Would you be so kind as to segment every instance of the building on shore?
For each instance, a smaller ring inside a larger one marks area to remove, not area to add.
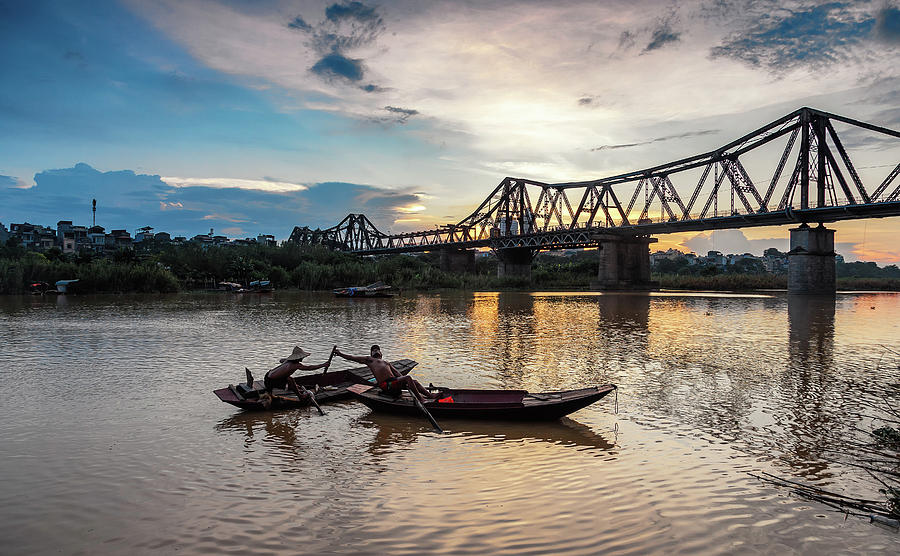
[[[8,239],[16,237],[25,249],[42,252],[56,247],[65,254],[71,254],[82,251],[89,251],[108,254],[116,251],[135,247],[150,248],[169,243],[183,244],[189,241],[200,244],[204,247],[217,246],[260,245],[277,246],[275,235],[259,234],[256,238],[230,239],[223,235],[215,235],[212,228],[208,234],[199,234],[189,240],[183,236],[172,237],[168,232],[155,232],[153,226],[145,226],[136,230],[134,239],[126,229],[116,229],[106,233],[104,227],[95,224],[89,227],[75,225],[71,220],[59,220],[55,229],[27,222],[10,224],[9,231],[0,222],[0,243],[5,244]]]
[[[56,241],[57,233],[51,228],[25,222],[23,223],[11,223],[9,232],[11,236],[18,238],[22,246],[26,249],[36,251],[43,251],[51,248],[56,245]]]

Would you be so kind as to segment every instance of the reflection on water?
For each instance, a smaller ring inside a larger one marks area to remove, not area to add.
[[[16,387],[0,390],[0,475],[9,479],[0,493],[0,531],[12,553],[367,553],[570,553],[897,552],[897,537],[755,482],[746,472],[760,470],[803,478],[831,489],[871,490],[867,476],[832,465],[827,452],[857,434],[847,412],[855,394],[848,386],[861,375],[878,382],[884,350],[900,341],[900,297],[889,294],[857,294],[823,298],[765,294],[630,294],[493,292],[403,296],[395,299],[338,300],[326,295],[278,292],[274,295],[227,295],[14,297],[0,299],[0,378]],[[422,383],[542,391],[613,382],[620,386],[618,415],[611,397],[553,424],[446,422],[447,435],[436,435],[426,421],[375,414],[352,401],[328,406],[324,417],[308,410],[246,414],[217,401],[210,390],[242,379],[244,365],[260,374],[296,343],[320,362],[335,343],[350,353],[365,353],[372,342],[381,344],[387,357],[410,357],[420,362],[413,373]]]
[[[812,296],[790,295],[788,299],[788,310],[790,353],[792,360],[792,366],[802,368],[816,367],[822,369],[831,368],[834,346],[836,300],[835,296]]]

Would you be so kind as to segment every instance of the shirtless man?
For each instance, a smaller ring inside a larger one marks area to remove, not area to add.
[[[289,386],[300,396],[298,389],[291,376],[296,370],[304,370],[309,371],[328,367],[330,360],[324,363],[316,365],[306,365],[300,362],[304,358],[311,354],[296,345],[291,354],[287,357],[280,360],[281,364],[267,372],[264,378],[264,382],[266,389],[270,392],[276,388],[285,389]]]
[[[388,362],[382,359],[382,353],[379,345],[373,345],[370,349],[370,356],[355,356],[344,354],[335,346],[333,350],[334,354],[345,359],[366,365],[372,372],[379,388],[386,394],[398,396],[405,388],[421,402],[424,397],[432,399],[440,397],[440,393],[432,393],[411,377],[402,375]]]

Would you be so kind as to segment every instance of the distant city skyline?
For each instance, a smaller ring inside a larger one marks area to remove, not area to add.
[[[448,2],[180,1],[0,2],[0,67],[4,80],[0,101],[0,221],[53,225],[60,219],[90,226],[91,198],[98,199],[98,225],[132,231],[145,225],[188,237],[214,230],[230,237],[288,236],[294,225],[328,228],[350,212],[364,213],[383,231],[417,230],[462,220],[507,174],[547,182],[592,179],[652,166],[715,148],[803,105],[900,130],[900,10],[896,2],[695,1],[691,2]],[[900,218],[835,223],[837,250],[849,260],[900,263]],[[787,251],[787,227],[660,235],[658,247],[760,253],[767,245]],[[865,161],[859,167],[865,181],[878,183],[900,159],[900,142],[852,145]]]

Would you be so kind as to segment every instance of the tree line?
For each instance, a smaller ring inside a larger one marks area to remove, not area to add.
[[[194,243],[158,243],[149,241],[104,256],[87,251],[65,254],[56,247],[41,253],[26,250],[13,240],[0,247],[0,294],[18,294],[27,292],[31,283],[46,282],[52,286],[57,280],[78,279],[77,293],[119,292],[168,292],[215,289],[220,282],[235,282],[245,285],[254,280],[270,280],[277,289],[328,290],[339,287],[363,285],[380,280],[402,289],[587,289],[598,274],[599,256],[596,250],[577,251],[563,256],[541,253],[533,261],[531,278],[497,277],[497,259],[493,254],[477,257],[474,272],[460,273],[441,271],[438,253],[362,257],[317,246],[284,245],[204,246]],[[663,288],[729,290],[786,288],[786,276],[767,273],[752,261],[740,262],[724,270],[713,267],[693,267],[665,260],[654,268],[653,277]],[[837,263],[838,288],[875,289],[900,289],[900,270],[894,265],[879,267],[874,263]]]

